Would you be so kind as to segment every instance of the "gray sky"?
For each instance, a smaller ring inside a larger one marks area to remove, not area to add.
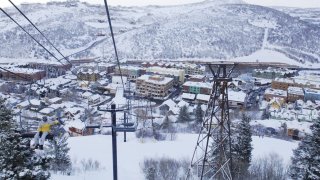
[[[242,0],[250,4],[254,4],[266,6],[283,6],[294,7],[309,8],[313,8],[317,7],[320,8],[320,0]],[[108,0],[108,3],[111,5],[135,6],[156,5],[173,5],[190,3],[204,1],[202,0]],[[11,0],[15,3],[18,4],[24,2],[29,2],[27,3],[36,2],[40,2],[44,3],[53,0]],[[6,0],[0,0],[0,7],[6,7],[10,6],[10,3]],[[81,0],[86,2],[95,3],[103,3],[103,0]]]

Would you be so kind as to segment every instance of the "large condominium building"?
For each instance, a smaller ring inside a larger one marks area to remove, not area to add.
[[[149,73],[157,74],[161,75],[170,76],[176,77],[178,81],[178,83],[183,84],[185,80],[185,71],[181,69],[170,68],[154,67],[150,67],[146,69],[146,72]]]
[[[199,94],[203,94],[210,95],[211,93],[212,88],[213,84],[212,83],[198,82],[197,82],[188,81],[183,84],[183,92],[188,93]]]
[[[173,78],[161,76],[159,75],[142,75],[141,77],[137,78],[136,83],[136,89],[138,94],[142,96],[149,96],[156,99],[163,99],[169,95],[169,91],[173,86]]]
[[[260,78],[273,79],[278,78],[282,78],[293,77],[296,73],[298,71],[294,70],[291,70],[279,68],[279,69],[268,67],[270,68],[264,69],[257,69],[253,70],[252,75],[252,76]]]
[[[145,74],[146,71],[142,68],[134,66],[128,66],[126,67],[122,67],[120,68],[121,72],[121,74],[128,77],[128,80],[132,80],[134,81],[139,77],[144,74]],[[115,68],[115,74],[120,75],[120,73],[119,68]]]
[[[28,80],[31,81],[36,80],[40,80],[46,77],[46,73],[44,70],[32,69],[26,68],[8,67],[9,68],[4,68],[12,72],[9,72],[4,70],[0,70],[0,78],[14,80],[20,80],[24,81]]]
[[[297,76],[299,77],[289,78],[277,78],[273,81],[272,82],[272,88],[274,89],[278,89],[287,90],[289,86],[293,87],[310,88],[315,89],[319,89],[320,91],[320,83],[319,76]]]
[[[198,64],[182,63],[180,63],[176,65],[173,67],[177,67],[176,68],[185,70],[185,74],[192,75],[203,75],[205,72],[205,66],[202,66]]]

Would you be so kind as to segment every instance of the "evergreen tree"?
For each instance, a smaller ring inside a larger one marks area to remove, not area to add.
[[[167,114],[164,119],[162,124],[161,125],[161,129],[168,129],[171,123],[170,119],[169,118]]]
[[[15,132],[17,125],[13,119],[11,113],[4,105],[4,101],[0,98],[0,142],[1,146],[0,151],[0,179],[24,179],[28,180],[35,179],[47,179],[51,176],[46,170],[47,159],[45,158],[43,159],[35,158],[33,151],[29,147],[29,141],[23,140],[19,134]]]
[[[195,119],[198,124],[199,122],[199,124],[203,122],[203,112],[200,104],[201,103],[197,104],[195,115]]]
[[[163,131],[169,134],[170,136],[170,140],[175,140],[176,136],[176,133],[177,131],[173,124],[168,116],[169,115],[166,115],[164,120],[162,124],[161,125],[161,129],[165,130]]]
[[[188,110],[187,106],[182,106],[180,109],[178,117],[178,122],[190,122],[192,120],[188,112]]]
[[[292,179],[296,179],[313,180],[320,179],[320,119],[319,119],[311,126],[312,134],[310,135],[306,135],[306,136],[300,143],[297,149],[295,150],[294,151],[294,155],[292,159],[292,163],[289,170],[289,173]]]
[[[250,165],[252,154],[252,149],[253,149],[251,144],[252,140],[252,135],[250,123],[250,118],[245,114],[243,114],[240,122],[233,134],[232,141],[233,166],[233,174],[235,179],[241,179],[245,178],[248,172],[248,169]]]
[[[60,138],[61,137],[56,137],[52,140],[49,141],[49,146],[48,144],[50,150],[48,153],[52,158],[50,165],[50,169],[54,171],[55,172],[59,172],[57,171],[64,173],[70,173],[71,169],[71,162],[69,154],[68,155],[70,148],[68,147],[67,138],[68,140],[67,136],[63,136]]]

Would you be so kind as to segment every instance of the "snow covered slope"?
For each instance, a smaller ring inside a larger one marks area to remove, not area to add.
[[[209,0],[192,4],[172,6],[122,7],[111,7],[111,13],[120,57],[132,59],[172,59],[183,58],[230,59],[249,56],[260,50],[267,50],[288,57],[288,62],[282,62],[302,65],[307,64],[320,64],[320,49],[318,45],[320,41],[320,30],[319,26],[300,20],[280,11],[266,7],[244,4],[239,0],[217,0],[213,1]],[[102,6],[83,3],[70,4],[66,3],[50,3],[48,4],[35,4],[23,5],[22,9],[57,46],[67,55],[77,51],[85,50],[72,58],[100,56],[104,55],[108,60],[113,54],[104,8]],[[0,41],[5,43],[0,43],[0,57],[13,58],[44,58],[50,57],[7,18],[0,13]],[[14,9],[8,9],[10,14],[29,29],[34,34],[38,34],[17,13]],[[277,61],[275,57],[269,61]]]
[[[198,135],[196,134],[178,134],[178,137],[176,141],[148,141],[142,144],[132,133],[128,134],[128,142],[124,143],[122,140],[123,138],[123,134],[119,132],[118,139],[118,171],[119,179],[130,180],[140,180],[144,179],[140,166],[145,158],[153,158],[170,157],[178,160],[185,159],[191,159],[194,150]],[[112,179],[112,159],[111,136],[97,136],[79,137],[74,137],[69,139],[70,153],[74,169],[81,169],[81,161],[90,159],[94,161],[99,161],[103,169],[99,171],[84,172],[78,171],[74,174],[70,176],[57,175],[53,174],[52,177],[53,180],[67,180],[90,179],[101,180]],[[261,138],[253,136],[253,159],[264,157],[272,153],[278,154],[283,159],[286,164],[290,164],[290,158],[293,154],[292,150],[297,148],[298,143],[281,140],[267,137]]]

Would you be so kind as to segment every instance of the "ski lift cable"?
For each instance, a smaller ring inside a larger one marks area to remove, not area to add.
[[[123,87],[124,90],[125,88],[122,74],[121,69],[120,63],[117,50],[116,44],[113,31],[111,19],[108,6],[107,1],[108,0],[104,0],[106,12],[107,14],[108,21],[111,34],[113,45],[115,53],[115,55],[117,62],[118,67],[121,78],[122,83]]]
[[[1,8],[0,9],[6,16],[7,16],[16,24],[27,34],[35,41],[36,41],[38,45],[39,45],[44,49],[55,59],[61,64],[64,66],[65,64],[60,61],[64,59],[59,59],[45,47],[36,39],[24,28],[5,11]],[[30,20],[28,21],[33,25],[34,25]],[[35,25],[34,27],[37,29],[38,29]],[[40,33],[42,32],[40,31],[39,31]],[[37,84],[37,85],[41,86],[38,84]],[[75,75],[74,72],[73,74]],[[86,84],[88,85],[87,82]]]
[[[11,0],[8,0],[19,12],[36,30],[40,33],[53,48],[60,54],[63,58],[64,59],[70,64],[72,65],[72,63],[57,49],[53,44],[43,33],[43,32],[40,31],[39,28],[37,28],[35,24],[21,11]]]
[[[0,9],[7,17],[8,17],[17,25],[27,34],[39,45],[46,51],[54,58],[60,63],[63,65],[65,65],[60,61],[62,60],[60,60],[43,45],[33,36],[24,28],[15,20],[5,11],[1,8]]]

